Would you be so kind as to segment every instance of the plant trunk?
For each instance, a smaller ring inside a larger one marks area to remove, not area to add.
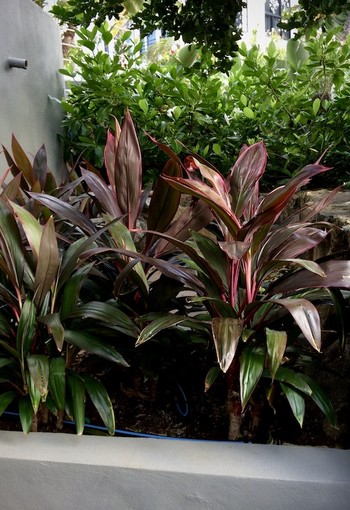
[[[239,360],[237,356],[233,361],[227,373],[227,386],[228,396],[227,401],[229,416],[229,423],[228,440],[236,440],[240,437],[241,433],[241,427],[243,418],[242,409],[239,393]]]

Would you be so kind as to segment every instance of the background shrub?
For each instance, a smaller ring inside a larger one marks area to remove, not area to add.
[[[98,50],[96,42],[98,36],[108,42],[111,36],[106,27],[79,30],[80,42],[85,48],[71,57],[76,70],[62,70],[71,79],[69,96],[62,103],[66,111],[64,139],[67,159],[75,161],[81,153],[98,168],[102,168],[106,128],[114,126],[113,115],[121,118],[128,107],[137,126],[142,149],[145,181],[153,181],[163,165],[163,158],[146,133],[171,146],[179,154],[183,148],[181,144],[207,158],[225,174],[236,157],[241,146],[263,140],[267,146],[269,157],[268,171],[264,183],[265,189],[278,182],[282,182],[308,163],[316,161],[327,148],[324,164],[337,167],[330,177],[315,179],[315,186],[330,186],[349,182],[348,164],[350,135],[349,120],[349,71],[346,66],[350,56],[350,40],[340,41],[336,30],[323,34],[314,34],[305,44],[291,40],[284,55],[272,41],[264,54],[257,45],[249,49],[242,43],[239,56],[228,75],[212,71],[211,62],[207,57],[200,58],[193,67],[185,68],[175,56],[167,62],[144,63],[140,54],[141,45],[132,43],[129,31],[116,41],[114,56]]]

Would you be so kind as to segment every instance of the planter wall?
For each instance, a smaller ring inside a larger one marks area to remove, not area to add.
[[[25,151],[34,155],[44,142],[47,151],[49,166],[58,178],[63,170],[62,152],[58,137],[63,114],[59,101],[64,93],[64,81],[58,70],[63,66],[61,38],[58,26],[52,17],[46,13],[31,0],[1,0],[0,28],[0,143],[10,150],[12,133],[14,134]],[[7,167],[6,159],[0,156],[0,175]]]
[[[348,510],[350,498],[350,451],[291,446],[278,446],[215,442],[117,438],[40,433],[25,436],[20,432],[1,431],[0,436],[0,489],[2,510],[30,510],[34,509],[63,510],[119,510],[255,510]]]

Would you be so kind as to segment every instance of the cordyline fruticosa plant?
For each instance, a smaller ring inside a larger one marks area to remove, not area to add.
[[[4,149],[13,178],[4,188],[0,200],[0,382],[6,391],[0,395],[0,414],[17,399],[23,431],[28,432],[37,419],[39,407],[44,416],[47,408],[57,415],[60,427],[65,412],[75,420],[78,434],[83,433],[85,391],[89,394],[109,432],[114,433],[114,415],[110,400],[102,384],[90,375],[74,372],[74,362],[79,352],[83,350],[124,366],[128,365],[119,348],[128,354],[128,361],[133,357],[127,347],[129,341],[138,337],[139,325],[149,318],[139,315],[157,311],[157,302],[164,312],[173,295],[164,300],[168,278],[189,281],[195,287],[198,280],[186,269],[149,255],[169,256],[170,246],[166,241],[155,249],[156,238],[151,234],[141,237],[136,228],[144,197],[141,190],[142,174],[141,155],[133,123],[127,111],[122,127],[116,120],[115,134],[108,133],[105,154],[107,182],[87,163],[81,169],[81,177],[59,186],[47,170],[45,150],[41,147],[32,165],[14,137],[12,145],[13,157]],[[148,226],[186,240],[192,231],[204,227],[212,216],[205,204],[195,204],[175,220],[181,194],[164,182],[154,189],[149,207]],[[171,160],[164,170],[167,175],[180,175],[180,164]],[[154,278],[155,267],[163,273],[164,278]]]
[[[297,420],[302,427],[305,409],[305,397],[311,397],[331,422],[335,423],[333,408],[324,393],[311,378],[293,369],[286,353],[290,332],[282,327],[287,315],[292,317],[307,342],[317,351],[321,351],[321,325],[319,313],[313,301],[323,294],[314,289],[330,290],[350,288],[350,260],[329,260],[320,264],[299,257],[320,243],[326,236],[329,225],[310,222],[329,202],[337,191],[333,191],[313,209],[300,211],[282,220],[281,216],[291,202],[297,190],[308,183],[312,177],[330,169],[317,162],[305,167],[285,185],[274,190],[263,197],[259,197],[259,181],[264,174],[267,162],[267,154],[263,142],[243,148],[227,179],[208,163],[196,156],[187,157],[183,166],[188,178],[164,175],[163,180],[177,190],[195,197],[206,204],[215,217],[209,232],[193,233],[191,243],[182,243],[176,239],[171,242],[187,256],[187,264],[196,271],[196,275],[202,284],[202,289],[193,300],[205,303],[210,315],[210,327],[216,350],[218,364],[227,377],[230,420],[229,439],[240,437],[243,414],[254,397],[253,393],[259,382],[264,384],[268,400],[273,407],[274,388],[278,385],[286,397]],[[160,321],[153,321],[141,333],[137,344],[147,341],[160,326]],[[208,373],[206,384],[209,388],[214,378],[215,370]],[[168,155],[179,161],[176,155],[167,150]],[[169,237],[161,235],[169,241]]]
[[[75,420],[78,435],[83,433],[85,421],[85,398],[87,393],[97,409],[110,434],[114,434],[114,411],[106,390],[99,380],[90,373],[77,372],[74,363],[79,352],[83,350],[103,358],[109,363],[128,364],[115,347],[113,341],[116,337],[137,338],[139,327],[112,301],[96,297],[96,289],[104,289],[106,278],[96,267],[97,260],[94,256],[94,247],[97,240],[104,232],[103,228],[98,231],[94,224],[72,205],[64,201],[79,184],[79,178],[75,183],[58,186],[47,169],[45,149],[41,147],[32,164],[14,137],[12,146],[13,158],[4,150],[14,178],[8,184],[2,182],[3,188],[0,197],[0,384],[2,390],[0,396],[0,414],[10,406],[18,408],[23,431],[35,430],[39,422],[47,422],[49,411],[57,417],[57,427],[61,428],[65,413]],[[46,197],[46,201],[61,205],[57,212],[60,216],[56,223],[46,205],[34,200],[38,196]],[[53,192],[58,196],[44,194],[39,191]],[[85,252],[89,252],[89,257],[84,257]]]

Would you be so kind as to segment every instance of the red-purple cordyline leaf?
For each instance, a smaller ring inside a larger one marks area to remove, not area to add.
[[[149,207],[147,219],[147,226],[148,230],[156,230],[162,232],[167,228],[177,212],[180,201],[181,192],[172,187],[166,182],[164,180],[158,179],[154,189]],[[174,160],[169,160],[166,164],[163,171],[163,175],[174,176],[181,177],[181,166]]]
[[[173,238],[165,233],[161,233],[153,231],[150,231],[152,234],[168,241],[173,250],[174,246],[180,250],[188,256],[192,261],[196,263],[199,268],[209,277],[212,283],[216,285],[221,293],[224,286],[222,280],[219,275],[219,271],[215,270],[215,265],[207,258],[201,257],[199,253],[193,248],[189,245],[181,241],[177,238]]]
[[[307,223],[311,221],[316,216],[326,208],[332,201],[335,195],[340,191],[342,187],[340,186],[325,195],[324,198],[311,207],[307,204],[299,209],[292,212],[281,222],[281,226],[291,225],[295,222],[300,222]]]
[[[243,150],[233,167],[228,179],[231,197],[231,207],[239,219],[247,210],[247,219],[249,219],[255,214],[258,204],[258,191],[259,193],[258,182],[265,171],[267,160],[267,152],[263,143],[259,142]]]
[[[212,333],[218,361],[221,369],[223,372],[227,372],[231,364],[236,353],[237,347],[243,330],[244,322],[242,319],[216,317],[212,319]]]
[[[60,258],[57,243],[56,235],[53,218],[51,216],[50,218],[44,227],[41,239],[39,252],[35,276],[35,295],[34,302],[39,308],[56,277],[60,263]]]
[[[14,135],[12,135],[12,141],[11,143],[13,156],[17,166],[26,180],[29,185],[33,185],[36,179],[36,177],[34,174],[32,166],[26,154],[22,148]]]
[[[111,219],[122,216],[122,214],[118,205],[116,195],[114,191],[108,187],[101,177],[93,173],[83,169],[81,169],[82,176],[83,176],[85,181],[105,211],[110,215]]]
[[[306,299],[300,298],[292,299],[294,298],[288,298],[284,299],[272,299],[267,301],[285,307],[293,317],[295,321],[310,344],[319,352],[321,348],[321,325],[319,313],[314,305]]]
[[[146,131],[145,133],[155,145],[156,145],[171,159],[172,159],[177,162],[180,166],[184,168],[180,158],[179,157],[171,148],[166,145],[159,142],[148,133]]]
[[[184,210],[182,214],[173,222],[171,224],[165,233],[168,236],[183,242],[190,238],[192,230],[196,232],[207,226],[214,218],[213,214],[207,204],[200,200]],[[158,257],[162,256],[173,248],[165,238],[156,245],[154,254]]]
[[[228,229],[231,235],[235,238],[241,227],[238,219],[225,202],[211,187],[204,183],[193,179],[173,178],[162,176],[166,181],[177,189],[187,194],[197,197],[207,203],[212,210]]]
[[[56,214],[63,219],[70,221],[74,226],[78,226],[90,235],[96,232],[96,228],[92,222],[87,219],[85,215],[71,205],[60,200],[55,197],[41,193],[35,193],[29,192],[28,194],[38,202],[52,210]]]
[[[125,221],[129,229],[134,228],[139,214],[142,185],[142,170],[141,153],[134,125],[129,112],[127,110],[122,126],[115,158],[115,187],[118,200],[118,204],[122,213],[127,215]]]
[[[303,224],[297,225],[285,226],[276,230],[269,236],[259,252],[257,253],[256,262],[256,267],[260,269],[267,263],[277,259],[290,259],[294,258],[318,245],[327,235],[326,231]]]
[[[302,186],[307,184],[313,176],[331,169],[329,167],[313,164],[305,167],[293,178],[285,185],[274,190],[267,195],[260,204],[257,210],[256,216],[251,220],[241,229],[240,236],[240,240],[248,239],[262,226],[266,224],[273,224],[278,218],[292,198],[297,190]]]
[[[115,161],[116,153],[119,141],[121,130],[119,123],[115,117],[115,136],[108,129],[107,135],[107,139],[106,144],[104,150],[104,160],[110,185],[115,192],[116,190],[115,165]]]
[[[45,185],[46,177],[48,171],[47,160],[47,155],[46,150],[44,145],[42,145],[37,152],[34,158],[33,165],[33,173],[36,178],[39,179],[40,183],[40,189],[43,189]]]
[[[228,191],[226,182],[222,175],[218,171],[211,168],[199,162],[198,160],[194,159],[195,164],[199,170],[203,178],[210,182],[215,192],[221,197],[228,207],[230,206]]]
[[[323,277],[305,270],[301,270],[291,274],[270,285],[267,290],[267,293],[272,294],[282,294],[294,292],[301,289],[314,288],[331,288],[350,289],[350,260],[329,260],[331,261],[321,262],[319,265],[326,275]]]
[[[11,180],[6,186],[2,192],[0,196],[4,198],[6,197],[9,201],[13,200],[17,197],[20,190],[22,176],[23,175],[19,174],[14,177]]]
[[[115,253],[135,259],[137,259],[157,269],[166,276],[180,282],[194,290],[200,295],[203,295],[205,290],[202,282],[188,270],[178,265],[168,262],[143,255],[143,254],[117,248],[111,248],[108,247],[104,248],[97,248],[83,252],[80,256],[80,259],[87,259],[90,257],[104,253]]]

